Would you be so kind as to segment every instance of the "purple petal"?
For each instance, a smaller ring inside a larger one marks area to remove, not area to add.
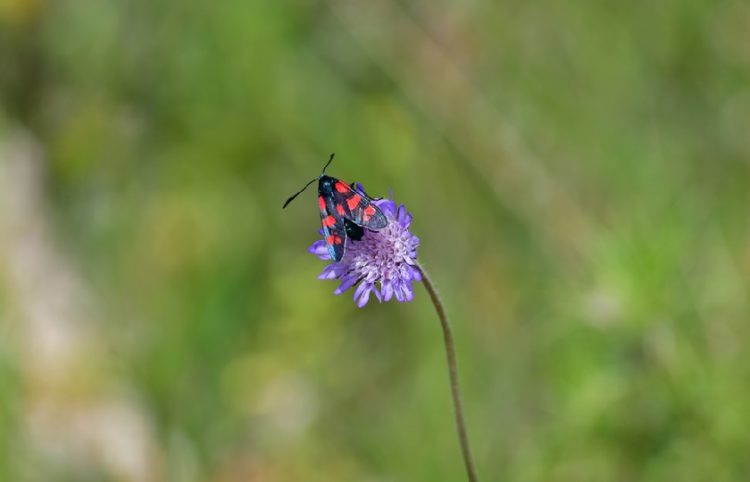
[[[357,288],[354,294],[354,300],[357,301],[357,305],[361,308],[366,305],[369,299],[370,293],[373,285],[369,283],[363,282]]]
[[[411,282],[405,282],[403,285],[403,289],[406,301],[412,301],[414,297],[413,286]]]
[[[373,283],[372,287],[372,291],[375,295],[378,300],[378,301],[382,303],[382,297],[381,293],[375,285]]]
[[[421,272],[419,269],[414,266],[408,266],[408,268],[411,272],[413,281],[414,280],[420,282],[422,281],[422,277]]]
[[[377,206],[382,210],[387,217],[392,218],[396,218],[396,206],[395,202],[389,199],[384,198],[380,200],[374,201]]]
[[[323,270],[318,276],[317,278],[322,280],[331,279],[335,279],[339,276],[338,269],[338,265],[335,264],[331,264],[326,266]]]
[[[397,219],[399,223],[402,227],[409,228],[412,218],[411,214],[407,210],[403,204],[399,206],[398,211]]]
[[[333,292],[337,295],[339,295],[354,285],[358,280],[358,276],[347,276],[342,279],[341,285],[340,283],[339,287]]]
[[[399,267],[398,272],[399,270],[398,276],[404,281],[409,281],[413,279],[413,274],[411,270],[410,269],[409,270],[410,266],[409,264],[404,264]]]
[[[355,183],[354,184],[354,190],[360,194],[363,195],[367,196],[367,194],[364,187],[361,183],[357,182]]]
[[[397,301],[402,302],[404,302],[405,299],[402,286],[402,282],[394,282],[394,291]]]
[[[327,260],[331,259],[329,251],[326,244],[324,240],[318,240],[311,245],[308,249],[308,253],[309,252],[314,255],[323,260]]]
[[[367,303],[369,300],[370,292],[371,291],[367,290],[362,295],[357,303],[358,308],[363,308]]]
[[[387,279],[381,282],[381,288],[383,300],[387,302],[391,299],[394,293],[393,284],[391,280]]]
[[[354,299],[356,299],[365,291],[372,287],[371,283],[365,282],[361,282],[357,287],[354,294]]]

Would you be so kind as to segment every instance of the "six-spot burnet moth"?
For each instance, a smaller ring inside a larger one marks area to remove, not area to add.
[[[313,182],[318,181],[318,201],[325,240],[332,259],[337,262],[344,256],[347,239],[360,240],[364,233],[365,228],[370,230],[377,231],[386,227],[388,223],[387,218],[364,191],[356,188],[353,182],[350,186],[338,179],[325,175],[325,171],[335,157],[332,153],[320,175],[306,184],[302,189],[287,199],[282,208],[284,208]]]

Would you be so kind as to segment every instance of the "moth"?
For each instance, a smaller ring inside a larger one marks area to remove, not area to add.
[[[324,173],[333,160],[335,154],[331,154],[320,175],[309,182],[299,191],[287,199],[283,206],[283,209],[312,183],[318,180],[318,204],[325,241],[332,259],[337,262],[343,258],[346,249],[347,239],[360,240],[364,234],[364,229],[379,231],[388,225],[388,219],[373,201],[377,200],[368,196],[362,189],[358,189],[354,183],[348,184]]]

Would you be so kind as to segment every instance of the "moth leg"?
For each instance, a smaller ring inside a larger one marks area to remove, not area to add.
[[[346,235],[351,239],[355,241],[360,241],[364,234],[364,228],[349,220],[345,218],[345,225]]]

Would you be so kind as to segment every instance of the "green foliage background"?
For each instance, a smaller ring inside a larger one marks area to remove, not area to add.
[[[0,143],[22,133],[38,145],[42,206],[53,244],[89,294],[90,309],[78,320],[91,341],[52,382],[27,366],[35,357],[24,334],[29,318],[14,281],[12,252],[5,250],[0,285],[0,478],[6,480],[456,481],[464,477],[454,429],[439,324],[421,286],[413,303],[354,306],[349,295],[334,297],[334,283],[315,280],[324,264],[304,251],[316,237],[318,214],[310,191],[283,212],[282,201],[317,173],[331,151],[338,153],[330,174],[364,183],[372,194],[394,193],[414,214],[413,231],[423,240],[419,255],[440,288],[455,328],[467,416],[479,472],[483,481],[745,481],[750,473],[750,298],[750,136],[750,4],[741,0],[666,0],[661,2],[395,1],[86,1],[2,0],[0,4]],[[79,438],[92,426],[120,427],[111,417],[84,418],[104,401],[136,408],[145,428],[140,471],[129,472]],[[57,433],[34,415],[40,404],[59,413]]]

